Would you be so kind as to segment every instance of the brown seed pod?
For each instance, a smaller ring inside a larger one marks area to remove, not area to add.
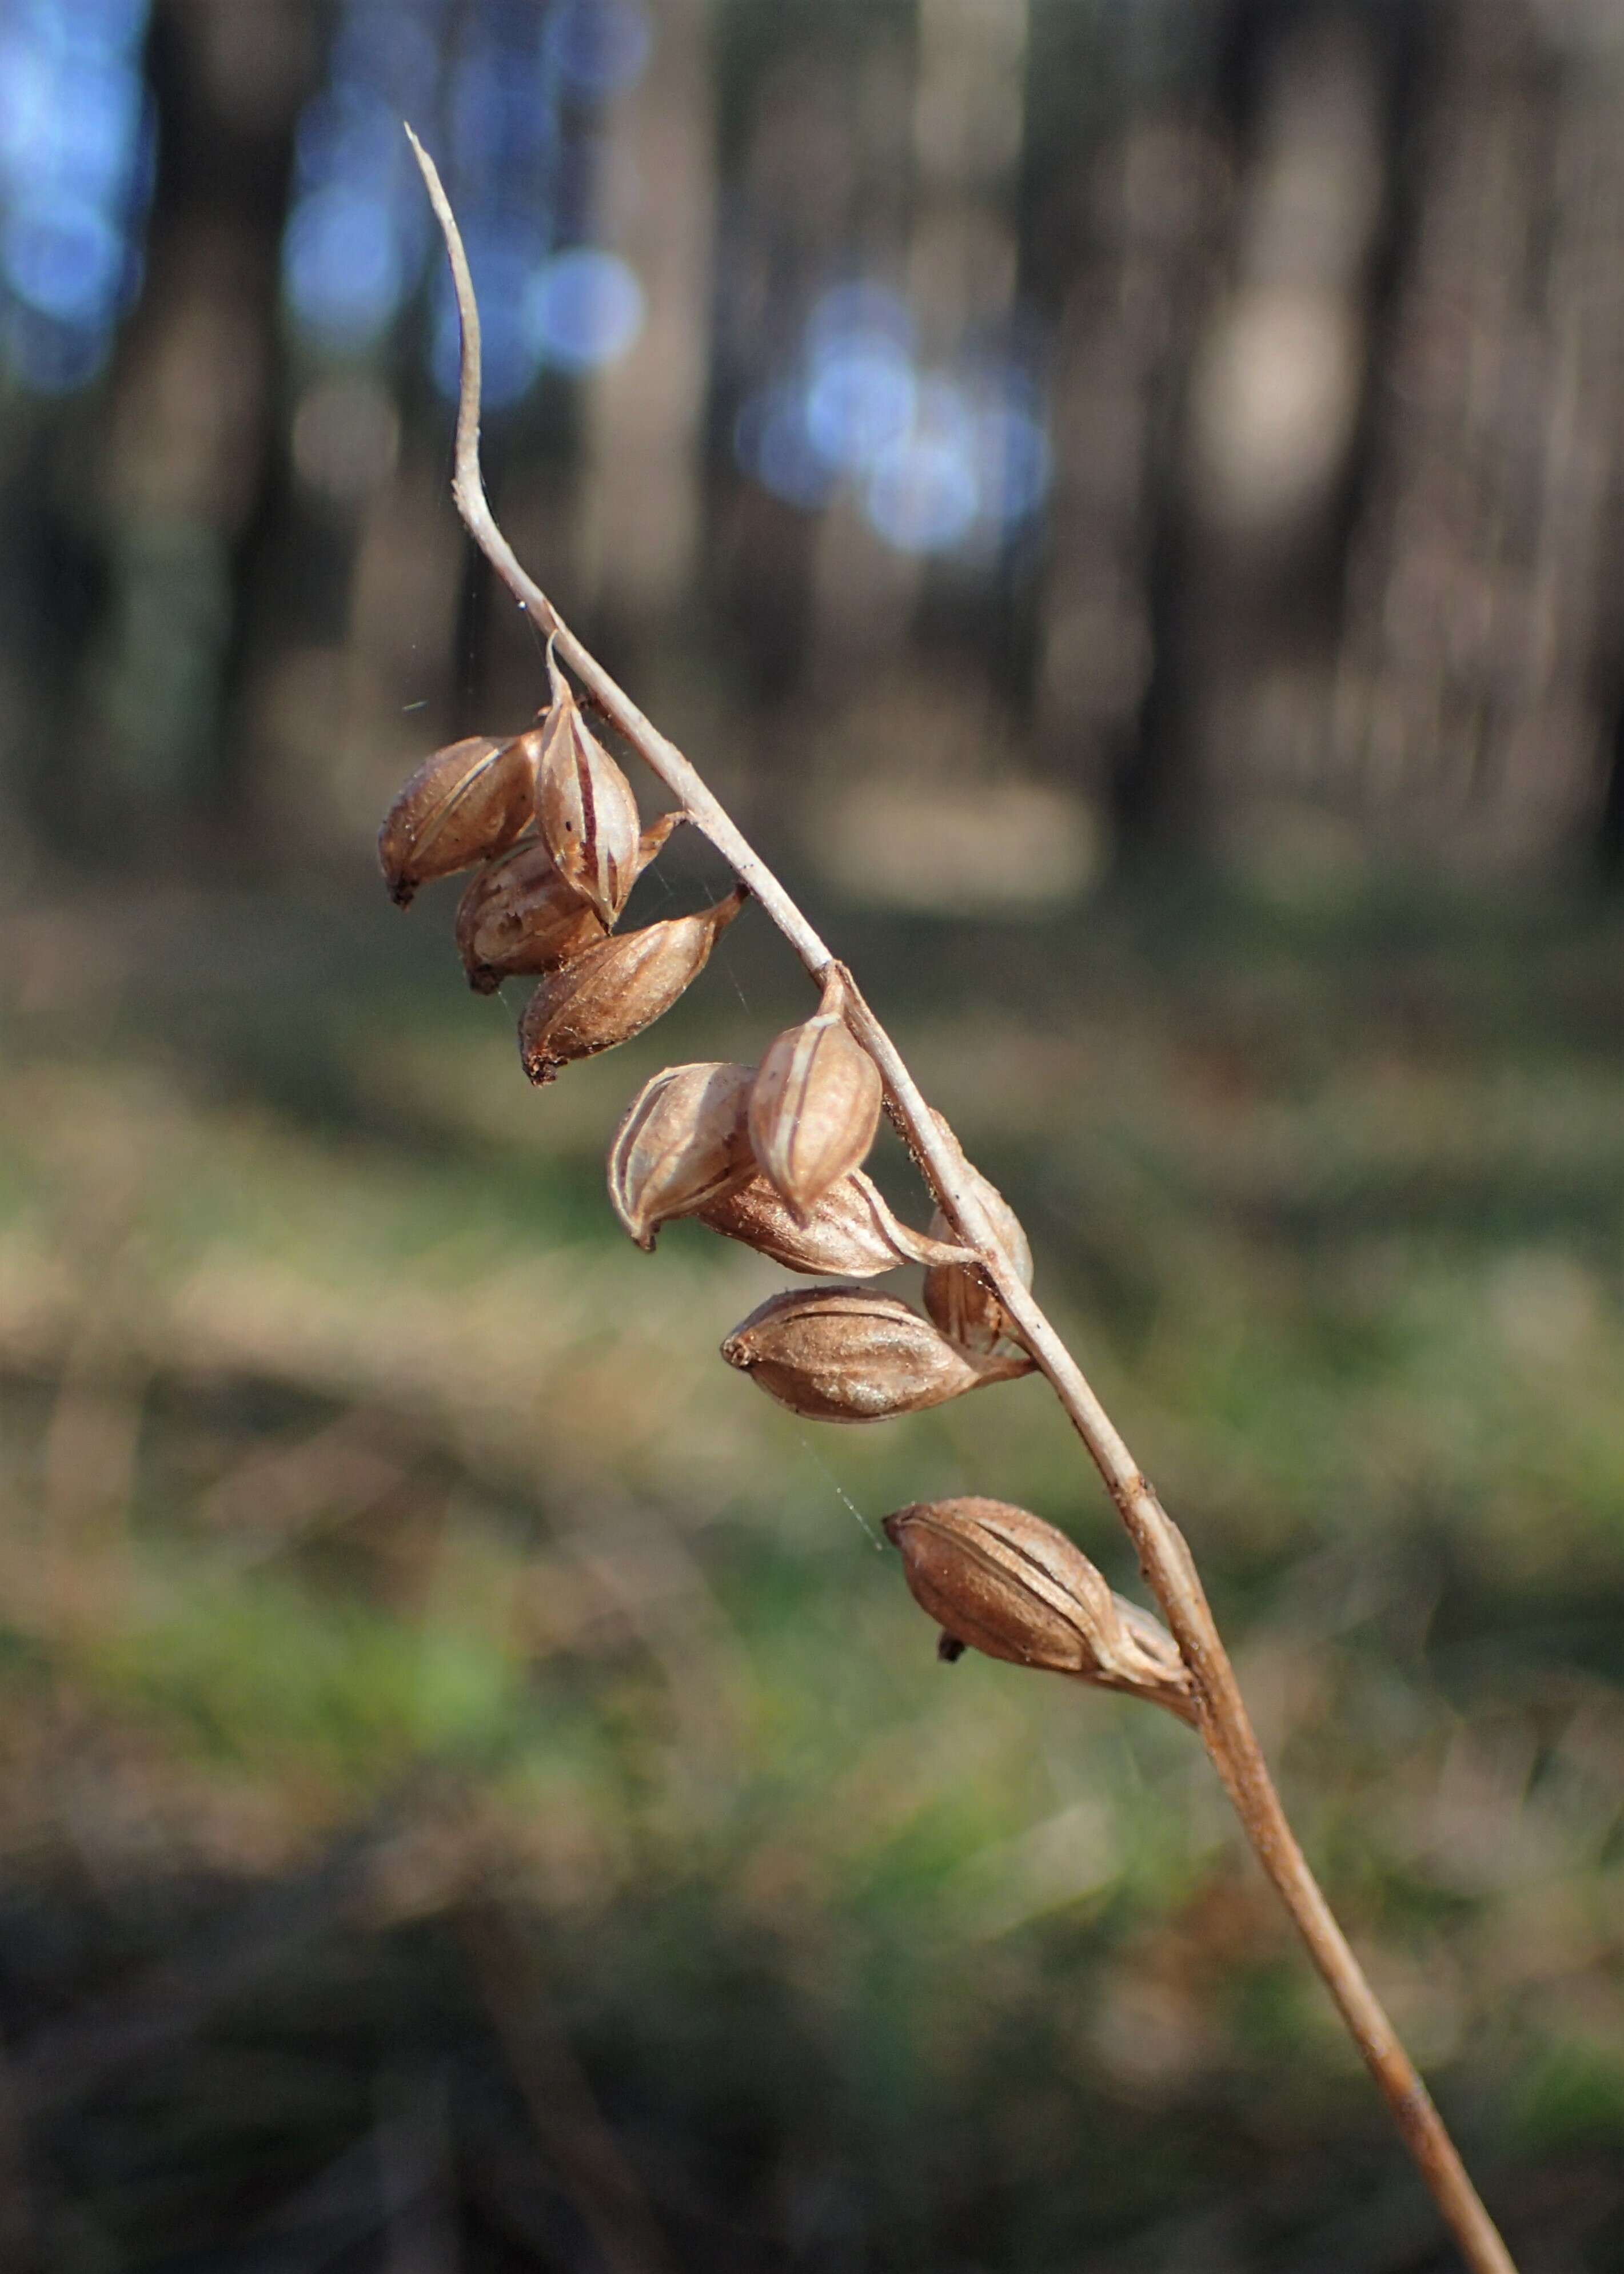
[[[380,864],[396,905],[407,907],[420,885],[493,857],[511,843],[530,819],[534,789],[534,759],[525,735],[513,740],[473,735],[436,751],[418,768],[394,802],[380,829],[378,842]]]
[[[836,970],[830,975],[819,1011],[813,1018],[778,1035],[762,1057],[750,1101],[750,1136],[760,1170],[793,1209],[805,1216],[838,1179],[861,1165],[874,1141],[882,1100],[879,1070],[844,1023],[844,980]]]
[[[717,937],[738,913],[748,894],[741,886],[702,914],[658,922],[633,932],[606,938],[541,981],[520,1020],[519,1045],[524,1068],[532,1082],[545,1083],[567,1063],[596,1054],[631,1039],[668,1010],[703,968]]]
[[[935,1265],[925,1273],[923,1291],[926,1307],[936,1324],[949,1338],[968,1351],[987,1352],[1014,1330],[1004,1306],[974,1263],[951,1262]],[[1016,1268],[1023,1284],[1030,1288],[1034,1275],[1030,1245],[1016,1214],[995,1186],[959,1155],[960,1171],[991,1219]],[[939,1207],[932,1216],[931,1234],[941,1240],[952,1241],[955,1231]]]
[[[541,836],[560,870],[610,930],[619,919],[637,873],[641,825],[635,795],[624,773],[587,727],[575,694],[558,667],[553,642],[548,642],[547,664],[553,700],[547,717],[536,739],[535,813]]]
[[[456,916],[456,941],[471,988],[481,993],[492,993],[505,977],[536,975],[555,969],[608,936],[600,917],[560,873],[544,843],[528,838],[479,873],[465,889]],[[651,862],[685,815],[663,815],[643,833],[637,861],[638,874]]]
[[[811,1274],[834,1273],[861,1280],[909,1263],[962,1256],[964,1252],[918,1233],[898,1221],[868,1177],[855,1170],[832,1186],[802,1218],[762,1174],[707,1203],[695,1212],[710,1228],[751,1247],[787,1269]]]
[[[884,1519],[884,1530],[901,1553],[909,1591],[951,1641],[1001,1660],[1058,1673],[1161,1704],[1187,1721],[1195,1718],[1191,1675],[1173,1638],[1153,1616],[1114,1593],[1102,1575],[1063,1532],[1026,1510],[989,1499],[967,1497],[907,1506]]]
[[[756,1174],[745,1119],[753,1067],[712,1061],[665,1069],[645,1084],[627,1111],[610,1148],[607,1167],[609,1196],[618,1216],[639,1247],[652,1252],[658,1227],[666,1220],[697,1212]]]
[[[504,977],[545,972],[558,968],[608,936],[599,917],[560,873],[545,846],[531,838],[517,845],[472,879],[463,892],[455,918],[455,941],[470,985],[477,993],[493,993]]]
[[[934,1406],[990,1382],[1010,1379],[1031,1370],[1030,1359],[996,1355],[980,1359],[957,1351],[924,1319],[896,1297],[859,1287],[830,1286],[781,1293],[760,1306],[722,1344],[722,1355],[791,1411],[808,1418],[848,1422],[880,1419]]]

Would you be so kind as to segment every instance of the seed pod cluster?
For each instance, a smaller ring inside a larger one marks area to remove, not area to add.
[[[864,1280],[909,1262],[924,1264],[941,1315],[927,1320],[898,1298],[846,1284],[772,1297],[725,1341],[722,1355],[790,1410],[804,1417],[853,1422],[914,1412],[1033,1369],[1026,1352],[1003,1348],[970,1306],[982,1291],[974,1253],[947,1239],[941,1211],[929,1236],[902,1224],[859,1165],[875,1136],[882,1088],[877,1068],[846,1026],[846,981],[838,968],[830,972],[817,1014],[775,1038],[756,1069],[705,1065],[665,1069],[635,1098],[609,1151],[608,1182],[612,1203],[633,1239],[650,1249],[658,1224],[686,1214],[793,1271]],[[616,1031],[635,1013],[634,997],[620,978],[598,989],[598,974],[610,974],[613,942],[582,957],[559,982],[574,981],[569,1040],[578,1055],[600,1045],[578,1031],[581,1002],[603,1003]],[[527,1014],[522,1043],[532,1078],[545,1080],[564,1049],[553,1008],[554,986],[545,981]],[[991,1187],[977,1180],[1021,1242],[1018,1224]]]
[[[530,837],[482,870],[465,889],[455,920],[456,942],[470,986],[478,993],[493,993],[506,976],[539,974],[558,968],[609,936],[599,916],[563,877],[544,844]]]
[[[1192,1679],[1176,1642],[1154,1618],[1113,1592],[1101,1574],[1062,1532],[1022,1509],[990,1499],[968,1497],[909,1505],[885,1518],[884,1530],[901,1553],[906,1580],[916,1600],[943,1629],[944,1642],[970,1646],[996,1659],[1055,1672],[1162,1705],[1186,1721],[1195,1717]]]
[[[771,1297],[726,1340],[722,1355],[791,1412],[850,1423],[913,1413],[1033,1369],[1029,1355],[1010,1346],[1003,1309],[940,1209],[928,1235],[901,1224],[861,1167],[875,1140],[883,1093],[879,1069],[848,1024],[848,982],[840,966],[829,967],[816,1013],[775,1037],[756,1067],[713,1061],[666,1068],[643,1086],[621,1120],[608,1153],[609,1196],[620,1221],[638,1246],[651,1251],[662,1224],[688,1215],[795,1273],[839,1275],[842,1282]],[[402,791],[380,832],[380,859],[393,896],[404,906],[423,882],[477,867],[456,912],[455,941],[471,987],[490,994],[509,975],[538,980],[518,1024],[521,1060],[532,1082],[635,1036],[669,1009],[698,973],[748,896],[742,885],[705,912],[616,932],[633,885],[683,816],[667,815],[643,832],[630,784],[590,728],[549,643],[550,705],[533,728],[514,738],[470,737],[432,755]],[[958,1640],[1079,1672],[1083,1648],[1045,1597],[1050,1627],[1033,1649],[989,1614],[943,1621]],[[914,1547],[923,1588],[940,1587],[942,1525],[918,1508],[891,1520]],[[1018,1221],[955,1149],[956,1158],[1026,1278],[1031,1261]],[[898,1297],[853,1284],[908,1262],[924,1266],[927,1318]]]
[[[879,1072],[845,1026],[845,976],[831,971],[817,1015],[777,1037],[756,1069],[731,1068],[728,1097],[738,1096],[744,1118],[741,1132],[729,1132],[726,1174],[720,1156],[689,1172],[688,1118],[703,1068],[668,1068],[635,1099],[609,1153],[610,1197],[628,1230],[646,1247],[658,1222],[688,1213],[794,1271],[870,1276],[908,1261],[939,1264],[965,1260],[966,1251],[913,1231],[897,1220],[873,1184],[855,1166],[873,1142],[881,1093]],[[637,1136],[647,1114],[649,1141],[661,1150],[673,1145],[685,1163],[669,1185],[646,1164]],[[658,1194],[643,1208],[644,1187]]]
[[[533,1081],[550,1081],[560,1065],[629,1040],[667,1010],[703,966],[716,938],[747,897],[741,886],[711,909],[620,937],[613,931],[635,879],[656,857],[685,814],[670,812],[641,831],[635,798],[623,773],[587,727],[550,642],[547,659],[553,701],[536,726],[516,737],[471,736],[432,754],[399,794],[379,833],[380,862],[394,899],[405,907],[421,884],[477,865],[456,911],[455,942],[471,988],[491,994],[510,975],[541,979],[520,1022],[521,1057]],[[741,1123],[738,1178],[755,1173]],[[712,1195],[707,1185],[688,1205]]]

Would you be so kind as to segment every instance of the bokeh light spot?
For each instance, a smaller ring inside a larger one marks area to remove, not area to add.
[[[298,321],[324,343],[340,346],[361,345],[377,336],[393,319],[402,297],[405,276],[387,201],[365,190],[336,185],[312,192],[299,202],[289,222],[283,252],[284,285],[289,305]]]
[[[548,53],[560,77],[575,93],[598,99],[624,89],[635,82],[645,68],[651,44],[651,30],[646,11],[631,0],[568,0],[549,19],[546,37]]]
[[[147,12],[147,0],[72,0],[70,6],[49,11],[58,17],[68,44],[129,50],[144,31]]]
[[[831,464],[847,471],[867,467],[878,450],[907,431],[914,417],[918,387],[906,350],[882,334],[858,335],[831,348],[816,359],[806,394],[806,425],[812,442]]]
[[[348,79],[319,94],[305,107],[297,131],[297,153],[300,182],[315,190],[346,177],[387,181],[397,161],[401,129],[397,116],[379,93]]]
[[[7,305],[0,314],[0,352],[11,373],[34,391],[56,394],[86,384],[102,369],[116,320],[129,303],[140,270],[138,233],[149,193],[149,124],[140,77],[126,53],[146,22],[146,0],[79,0],[72,5],[34,0],[34,4],[0,7],[0,282]]]
[[[745,403],[735,423],[734,450],[740,464],[774,495],[805,511],[817,510],[827,503],[836,484],[837,473],[813,442],[806,424],[804,390],[786,384],[763,390]]]
[[[929,553],[951,549],[967,535],[977,516],[981,502],[980,488],[968,454],[956,440],[914,433],[891,444],[876,456],[865,493],[865,511],[876,533],[899,551]]]
[[[912,313],[897,293],[876,282],[866,280],[834,286],[820,295],[807,320],[808,345],[815,357],[856,340],[883,340],[890,343],[907,356],[913,353],[916,329]]]
[[[545,262],[530,284],[526,297],[525,320],[538,353],[550,362],[569,371],[584,372],[614,360],[628,350],[642,329],[644,314],[643,291],[635,273],[620,257],[597,248],[579,247],[557,254]]]
[[[94,327],[106,320],[117,298],[124,271],[124,250],[122,234],[96,206],[78,199],[55,201],[50,207],[31,201],[16,207],[5,221],[0,258],[6,282],[18,296],[42,312],[70,325]]]

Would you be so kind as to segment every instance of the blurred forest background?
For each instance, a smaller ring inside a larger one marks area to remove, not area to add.
[[[638,1256],[604,1202],[602,1148],[637,1082],[681,1058],[754,1058],[808,992],[762,920],[747,915],[660,1033],[529,1093],[505,1005],[466,994],[440,887],[400,920],[371,866],[376,822],[419,757],[457,734],[523,727],[545,683],[535,637],[470,557],[447,500],[455,320],[401,118],[436,152],[467,234],[486,323],[486,471],[524,561],[791,877],[1034,1238],[1042,1291],[1196,1547],[1303,1836],[1530,2274],[1624,2266],[1624,10],[1600,0],[0,0],[0,2256],[10,2274],[733,2269],[845,2274],[1417,2274],[1452,2264],[1432,2212],[1185,1732],[1134,1707],[974,1660],[944,1669],[876,1530],[902,1501],[980,1490],[1036,1507],[1134,1587],[1109,1508],[1039,1382],[868,1432],[798,1426],[718,1363],[715,1346],[778,1275],[687,1224]],[[715,892],[717,864],[679,839],[635,904],[644,915]],[[922,1221],[899,1155],[880,1178]]]

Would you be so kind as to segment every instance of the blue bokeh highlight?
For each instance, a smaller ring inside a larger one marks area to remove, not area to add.
[[[410,116],[436,148],[461,221],[482,313],[485,407],[494,411],[523,400],[546,365],[570,375],[588,372],[627,351],[643,326],[643,290],[630,267],[610,249],[590,243],[590,184],[583,196],[583,161],[591,154],[583,121],[595,105],[631,86],[648,64],[654,35],[647,10],[632,0],[563,0],[545,9],[489,0],[452,15],[441,0],[345,0],[333,43],[327,79],[300,122],[296,195],[283,244],[284,294],[297,332],[318,353],[354,357],[383,343],[428,275],[428,373],[442,395],[455,395],[459,373],[455,307],[399,126]]]
[[[922,554],[985,552],[1009,538],[1039,510],[1050,486],[1053,459],[1038,391],[1026,365],[1011,351],[981,349],[959,368],[926,367],[919,362],[914,323],[901,297],[875,281],[836,284],[818,297],[807,315],[793,372],[771,380],[748,397],[734,421],[733,447],[738,463],[772,493],[804,512],[823,509],[844,482],[851,484],[866,520],[884,542],[900,551]]]
[[[0,360],[13,380],[34,393],[68,393],[92,382],[102,370],[119,320],[139,289],[142,239],[153,169],[153,121],[139,63],[147,0],[0,0]]]

